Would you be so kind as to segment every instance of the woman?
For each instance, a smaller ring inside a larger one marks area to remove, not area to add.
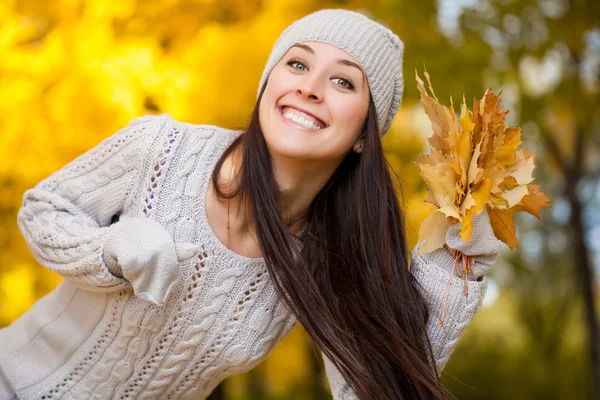
[[[403,43],[390,30],[360,14],[344,10],[321,10],[292,23],[277,40],[262,76],[257,102],[247,129],[239,131],[175,121],[168,115],[141,117],[26,192],[17,221],[37,261],[65,277],[61,284],[0,334],[0,398],[47,399],[130,398],[149,399],[204,398],[225,378],[257,366],[299,321],[323,353],[327,375],[335,399],[443,399],[445,394],[438,378],[460,336],[477,311],[487,287],[485,272],[492,266],[499,249],[485,212],[475,218],[472,243],[459,239],[460,224],[453,225],[447,234],[447,246],[476,257],[476,276],[469,276],[468,295],[463,294],[462,278],[453,275],[443,325],[437,322],[455,261],[446,247],[412,259],[409,271],[403,218],[380,143],[400,105],[403,91],[402,63]]]

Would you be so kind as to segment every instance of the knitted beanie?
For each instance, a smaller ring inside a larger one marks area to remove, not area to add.
[[[262,75],[259,86],[259,93],[272,69],[293,45],[300,42],[321,42],[333,45],[345,51],[353,56],[365,70],[371,94],[373,98],[378,119],[378,127],[380,139],[387,132],[401,104],[404,87],[402,64],[404,45],[400,38],[389,29],[358,12],[340,9],[324,9],[308,15],[294,22],[283,31],[275,43]]]

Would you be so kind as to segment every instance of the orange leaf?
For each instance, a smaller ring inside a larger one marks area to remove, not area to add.
[[[528,195],[524,196],[520,203],[516,205],[512,208],[514,212],[519,211],[525,211],[535,216],[539,219],[540,217],[540,210],[555,203],[550,201],[546,194],[539,192],[539,185],[531,184],[527,186],[529,193]]]
[[[512,211],[489,207],[487,209],[490,222],[495,235],[497,238],[507,244],[511,250],[516,247],[519,247],[519,243],[516,237],[516,228],[513,219],[513,215]]]

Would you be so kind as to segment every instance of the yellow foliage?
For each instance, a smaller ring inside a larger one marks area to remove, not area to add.
[[[275,351],[276,357],[269,357],[265,363],[266,373],[270,390],[280,395],[284,395],[288,387],[295,382],[306,381],[308,377],[307,373],[310,361],[308,357],[310,349],[308,348],[309,339],[307,334],[301,325],[297,325],[277,346]]]
[[[31,265],[27,264],[18,264],[0,275],[0,299],[2,299],[0,307],[0,321],[11,321],[15,319],[28,309],[29,309],[35,300],[34,281],[35,283],[34,270]]]

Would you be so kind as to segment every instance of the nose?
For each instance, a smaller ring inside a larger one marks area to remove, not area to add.
[[[300,81],[299,85],[296,91],[296,93],[302,97],[307,100],[314,101],[319,101],[323,98],[318,82],[318,78],[315,73],[315,76],[307,77]]]

